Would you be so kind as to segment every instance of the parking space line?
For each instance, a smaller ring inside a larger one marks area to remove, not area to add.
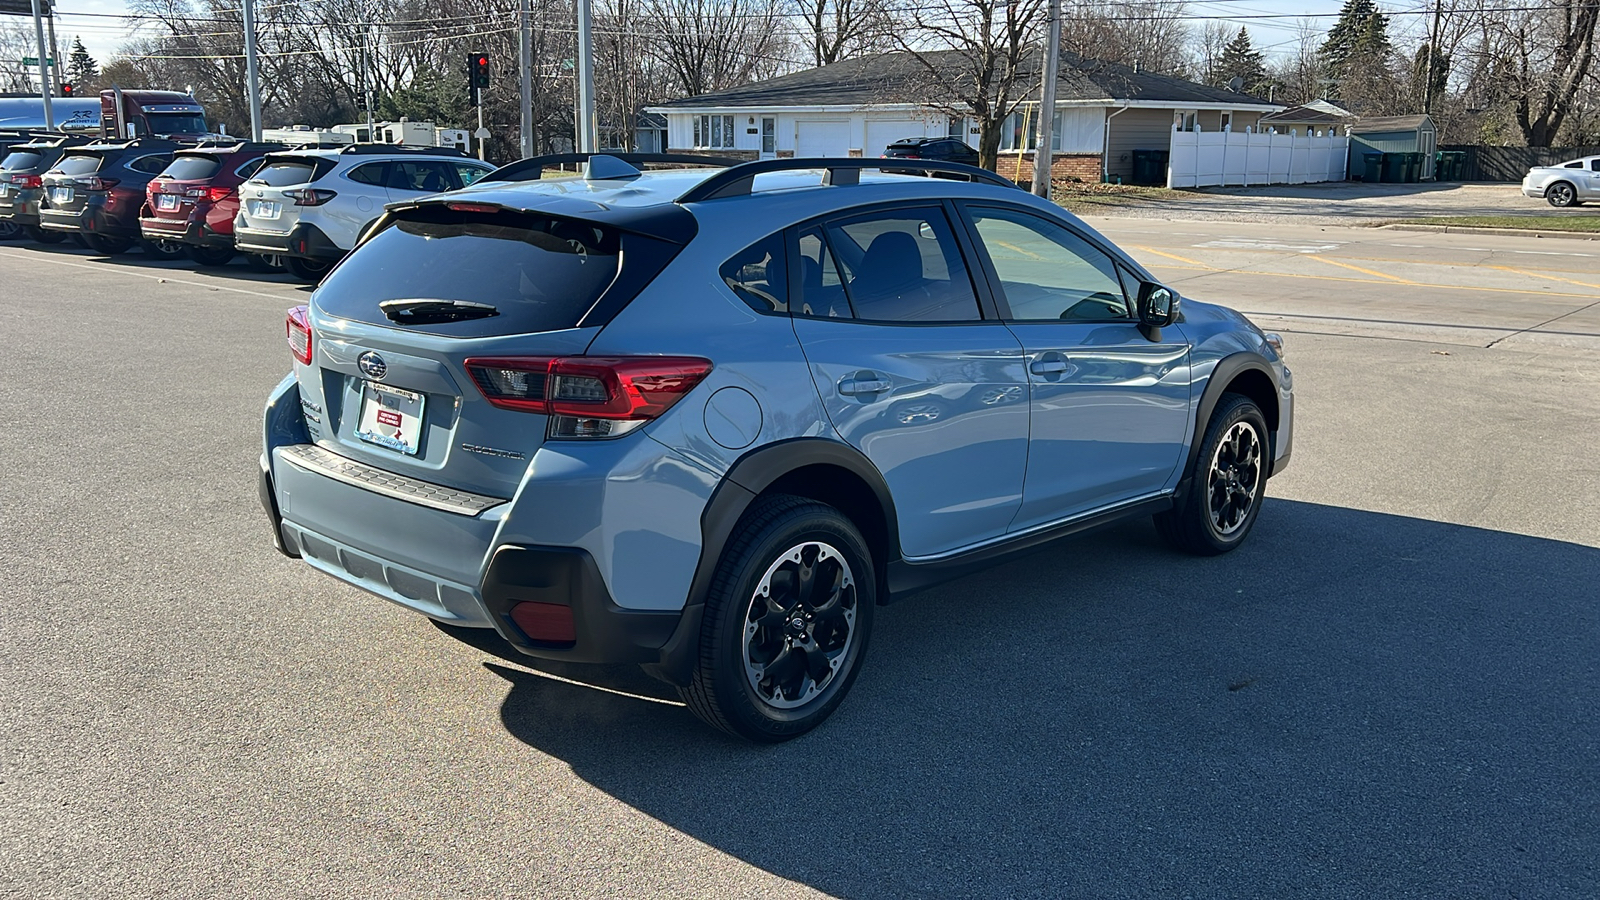
[[[1133,248],[1198,267],[1210,271],[1221,271],[1223,270],[1208,265],[1199,261],[1152,248],[1147,246],[1133,245],[1127,245]]]
[[[1600,288],[1600,284],[1588,282],[1583,282],[1551,275],[1504,266],[1492,265],[1486,267],[1526,276],[1539,278],[1593,288]]]
[[[1377,271],[1341,262],[1316,255],[1308,255],[1306,258],[1381,278],[1397,283],[1409,285],[1414,285],[1418,283]]]
[[[276,294],[223,285],[192,281],[172,277],[168,274],[155,274],[133,271],[125,267],[75,262],[51,255],[49,264],[69,266],[104,273],[126,274],[130,276],[184,285],[261,297],[278,300],[292,300],[297,295],[292,293]],[[23,260],[40,260],[40,255],[21,252],[0,250],[0,255]]]
[[[1194,270],[1199,271],[1202,275],[1240,275],[1329,281],[1375,285],[1389,285],[1394,282],[1325,275],[1257,271],[1245,269],[1217,269],[1209,267],[1178,266],[1156,262],[1151,268]],[[1405,282],[1406,286],[1472,292],[1530,295],[1544,297],[1566,297],[1587,300],[1594,300],[1593,294],[1537,290],[1442,284],[1426,282]]]

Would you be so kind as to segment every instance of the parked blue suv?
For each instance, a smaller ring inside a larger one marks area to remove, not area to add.
[[[1278,340],[1226,308],[1184,300],[1078,219],[986,172],[954,163],[893,160],[946,178],[874,174],[881,160],[781,160],[643,172],[644,164],[683,158],[592,156],[584,177],[538,180],[554,157],[514,163],[466,190],[395,204],[285,325],[295,365],[267,402],[260,488],[280,551],[439,622],[492,629],[531,657],[601,663],[634,662],[680,688],[689,708],[711,725],[756,741],[783,741],[813,728],[836,708],[860,671],[877,605],[1056,538],[1131,516],[1154,516],[1161,535],[1183,551],[1216,555],[1240,545],[1258,517],[1267,479],[1284,468],[1291,452],[1292,386]]]

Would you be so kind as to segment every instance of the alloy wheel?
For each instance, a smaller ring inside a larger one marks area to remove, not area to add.
[[[1215,450],[1208,475],[1208,510],[1213,528],[1220,537],[1227,537],[1238,531],[1248,520],[1258,498],[1262,481],[1262,446],[1258,433],[1251,423],[1240,420],[1231,426]]]
[[[855,581],[847,558],[832,545],[818,541],[808,541],[792,547],[771,564],[759,582],[746,611],[743,654],[746,678],[761,701],[775,708],[793,709],[810,702],[836,682],[857,638]]]
[[[1563,182],[1552,185],[1549,189],[1548,198],[1552,206],[1565,207],[1572,205],[1574,197],[1574,191],[1572,187]]]

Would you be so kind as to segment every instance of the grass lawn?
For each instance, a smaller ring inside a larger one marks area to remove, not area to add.
[[[1116,184],[1058,182],[1053,185],[1053,198],[1055,202],[1072,212],[1090,214],[1111,209],[1155,202],[1180,201],[1195,194],[1185,191],[1172,190],[1162,187],[1152,187]]]
[[[1577,232],[1600,234],[1600,215],[1547,215],[1543,216],[1448,216],[1419,218],[1400,220],[1397,224],[1416,224],[1464,227],[1503,228],[1530,230]]]

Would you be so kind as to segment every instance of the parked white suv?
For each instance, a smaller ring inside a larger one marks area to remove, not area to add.
[[[383,213],[384,204],[463,188],[492,171],[495,167],[452,150],[439,148],[407,148],[378,144],[359,144],[336,149],[308,149],[269,154],[255,176],[240,186],[241,207],[235,223],[236,246],[243,252],[281,257],[290,273],[301,280],[315,283],[353,247],[364,230]]]

